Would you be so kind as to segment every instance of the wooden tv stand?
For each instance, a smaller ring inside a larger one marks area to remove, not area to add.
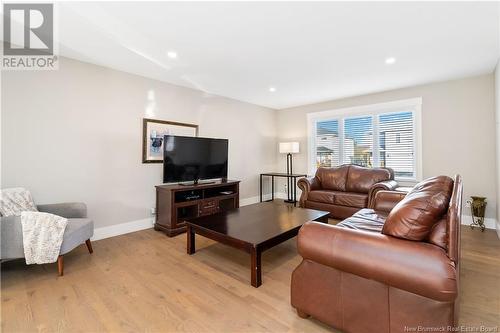
[[[239,181],[228,181],[223,182],[219,181],[207,184],[187,185],[183,184],[161,185],[156,186],[156,218],[154,226],[154,230],[163,231],[170,237],[177,235],[186,231],[186,220],[202,216],[210,215],[235,208],[239,208]],[[231,194],[224,194],[220,192],[231,192]]]

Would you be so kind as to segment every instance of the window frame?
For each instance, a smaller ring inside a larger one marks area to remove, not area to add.
[[[307,114],[308,154],[308,173],[314,175],[316,171],[316,131],[318,122],[332,120],[338,120],[339,124],[340,148],[341,155],[339,158],[342,165],[344,158],[343,142],[344,140],[344,119],[352,117],[371,116],[373,129],[373,163],[375,166],[379,165],[379,116],[389,114],[400,112],[413,112],[413,129],[414,137],[413,148],[415,157],[413,161],[415,173],[415,177],[396,177],[396,180],[400,181],[402,185],[410,185],[422,180],[422,128],[421,124],[422,100],[421,96],[414,98],[381,103],[342,108],[310,113]]]

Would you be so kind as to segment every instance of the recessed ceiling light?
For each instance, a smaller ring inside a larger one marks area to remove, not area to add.
[[[177,57],[177,53],[173,51],[168,51],[167,54],[168,57],[172,59],[176,59]]]
[[[396,58],[392,57],[389,57],[385,59],[385,63],[388,64],[394,64],[396,62]]]
[[[269,92],[276,92],[276,88],[271,86],[270,88],[269,86]]]

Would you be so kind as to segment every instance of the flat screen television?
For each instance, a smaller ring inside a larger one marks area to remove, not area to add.
[[[164,183],[183,182],[193,182],[197,184],[199,180],[208,179],[227,178],[228,162],[228,139],[221,139],[165,135],[164,138],[164,148],[163,179]]]

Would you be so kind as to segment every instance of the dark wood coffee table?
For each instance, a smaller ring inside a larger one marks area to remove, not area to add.
[[[241,250],[251,254],[251,286],[257,287],[261,285],[261,256],[262,252],[296,236],[300,228],[305,222],[313,220],[328,223],[328,212],[302,208],[297,208],[290,205],[265,202],[242,207],[225,212],[186,221],[187,229],[187,254],[195,254],[195,233],[205,237]]]

